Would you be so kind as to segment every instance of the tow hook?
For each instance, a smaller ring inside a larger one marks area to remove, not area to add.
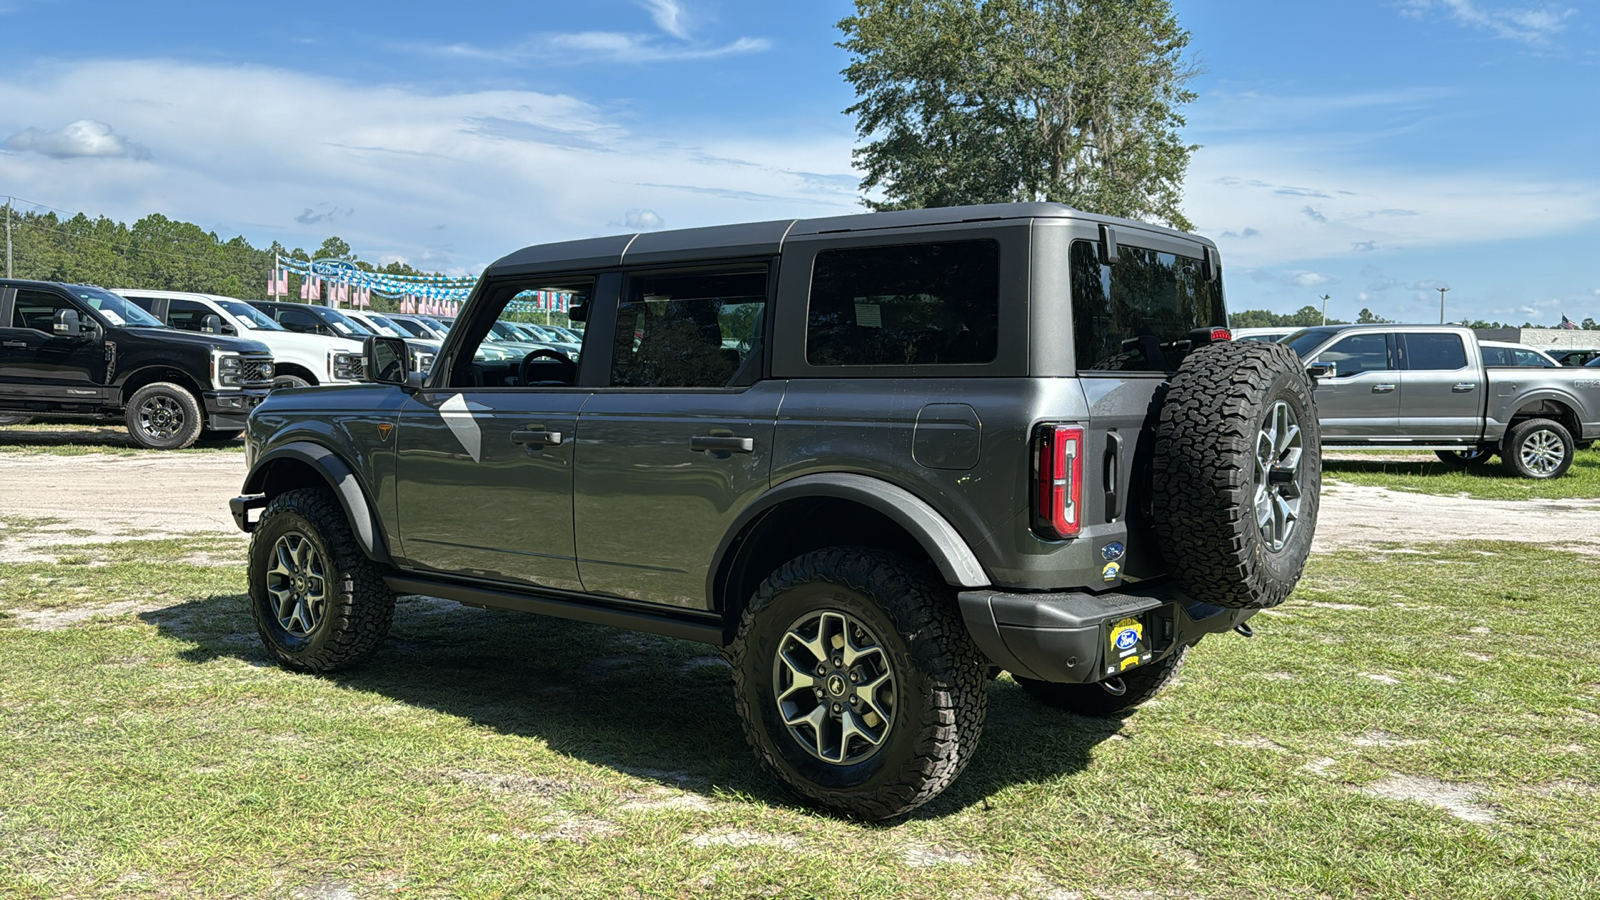
[[[1114,696],[1121,696],[1125,694],[1127,690],[1126,686],[1121,677],[1113,677],[1100,682],[1101,687],[1110,694]]]
[[[1237,633],[1246,638],[1250,638],[1254,636],[1254,632],[1247,623],[1241,623],[1234,628]]]

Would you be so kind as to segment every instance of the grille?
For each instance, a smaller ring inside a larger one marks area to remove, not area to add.
[[[274,374],[274,366],[272,360],[252,359],[247,358],[242,360],[241,367],[241,382],[245,384],[260,383],[270,383]]]

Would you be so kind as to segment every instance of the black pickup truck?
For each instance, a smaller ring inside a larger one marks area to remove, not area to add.
[[[232,439],[242,431],[250,411],[266,397],[273,380],[273,361],[269,349],[258,342],[172,329],[115,293],[90,286],[0,278],[0,424],[18,425],[34,418],[86,417],[124,420],[133,439],[143,447],[178,450],[200,440]]]

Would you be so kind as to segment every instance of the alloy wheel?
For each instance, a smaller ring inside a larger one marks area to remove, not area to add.
[[[1268,412],[1258,433],[1256,455],[1258,474],[1254,504],[1258,526],[1269,550],[1282,551],[1297,526],[1300,516],[1302,497],[1300,470],[1304,450],[1300,425],[1294,411],[1287,402],[1281,400],[1274,403]]]
[[[1541,428],[1530,433],[1524,438],[1518,451],[1525,468],[1540,476],[1547,476],[1556,471],[1565,460],[1566,452],[1564,443],[1560,436],[1550,430]]]
[[[894,724],[895,687],[894,672],[882,642],[858,618],[836,611],[811,612],[791,625],[780,640],[774,661],[773,693],[781,718],[794,740],[814,757],[834,765],[853,765],[870,757],[882,747]]]
[[[171,438],[182,430],[185,424],[185,414],[180,404],[173,398],[157,394],[146,399],[139,407],[139,420],[141,428],[149,437],[162,440]]]
[[[279,626],[292,637],[302,638],[311,636],[322,623],[327,607],[327,569],[322,556],[309,538],[299,532],[290,532],[278,538],[272,549],[271,564],[266,573],[268,591]]]

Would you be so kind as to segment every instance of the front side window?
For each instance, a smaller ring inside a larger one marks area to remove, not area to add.
[[[1108,266],[1100,263],[1098,245],[1090,241],[1074,241],[1070,255],[1073,302],[1073,320],[1077,366],[1080,371],[1112,370],[1121,371],[1168,372],[1178,369],[1191,331],[1202,327],[1226,327],[1227,321],[1220,280],[1207,281],[1201,260],[1127,245],[1120,246],[1118,261]]]
[[[1500,347],[1482,346],[1481,350],[1485,367],[1506,367],[1515,365],[1511,348]]]
[[[610,385],[617,387],[721,388],[751,375],[750,367],[759,365],[765,325],[767,269],[762,266],[730,271],[687,274],[640,275],[629,277],[614,335]]]
[[[450,385],[460,387],[545,389],[577,386],[581,348],[538,347],[521,339],[507,318],[477,319],[461,319],[463,324],[474,322],[452,371]],[[528,315],[537,306],[546,315],[554,304],[550,298],[560,297],[559,310],[589,305],[594,291],[595,279],[564,276],[557,279],[495,283],[473,302],[474,308],[487,307],[497,317]],[[433,318],[411,316],[396,323],[409,327],[417,326],[430,341]]]
[[[1514,349],[1513,354],[1513,365],[1520,367],[1531,367],[1552,368],[1557,366],[1544,356],[1536,351],[1524,349]]]
[[[1406,357],[1406,368],[1410,370],[1457,370],[1467,367],[1467,359],[1460,335],[1445,333],[1410,333],[1402,336]]]
[[[1374,371],[1387,371],[1391,369],[1386,335],[1381,333],[1351,335],[1339,341],[1318,355],[1316,362],[1330,367],[1329,377],[1347,377]]]
[[[36,330],[53,335],[54,316],[58,310],[70,310],[77,311],[75,306],[65,298],[49,292],[26,289],[18,289],[15,296],[11,327]]]
[[[998,241],[972,240],[819,251],[814,262],[807,327],[806,360],[813,366],[870,365],[882,366],[987,364],[996,360],[998,341],[1000,266]]]
[[[168,315],[168,324],[172,327],[195,332],[203,332],[203,320],[206,315],[213,314],[210,309],[202,304],[192,301],[177,299],[170,301]]]
[[[321,333],[322,327],[320,322],[310,312],[294,309],[280,309],[277,315],[279,323],[287,330],[299,333],[315,334]]]

